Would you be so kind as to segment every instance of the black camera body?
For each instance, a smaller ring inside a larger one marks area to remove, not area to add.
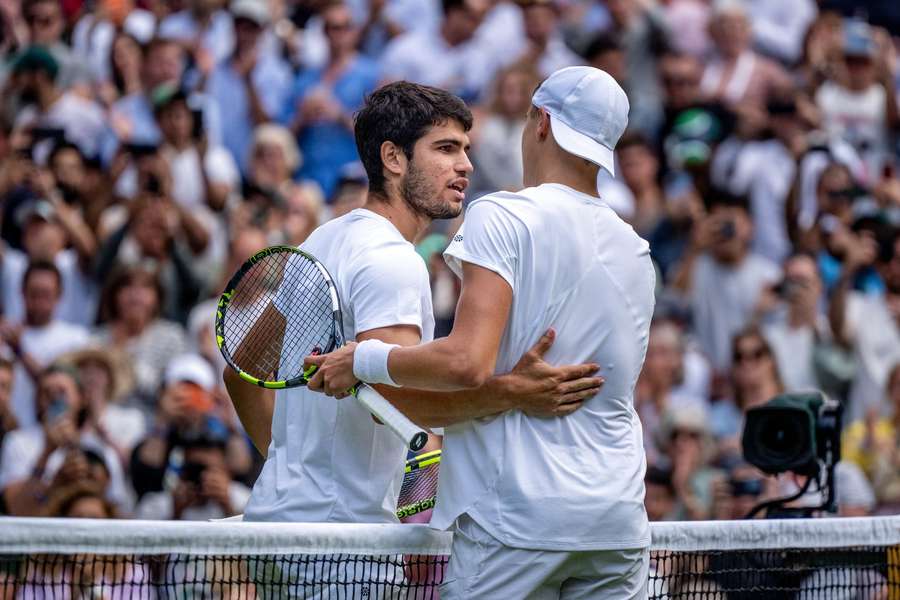
[[[742,438],[742,447],[745,460],[765,473],[774,474],[789,472],[807,476],[809,481],[796,496],[775,501],[770,501],[763,504],[773,508],[800,497],[808,488],[811,481],[819,482],[819,489],[827,493],[827,497],[817,509],[835,511],[834,468],[840,458],[840,440],[843,408],[840,403],[829,399],[821,392],[778,395],[765,404],[747,411]],[[825,482],[820,482],[824,470]]]
[[[775,474],[787,471],[816,477],[820,471],[820,461],[837,463],[840,458],[841,407],[839,403],[828,401],[821,392],[797,394],[786,394],[777,396],[764,405],[748,409],[742,439],[743,452],[746,460],[766,473]]]

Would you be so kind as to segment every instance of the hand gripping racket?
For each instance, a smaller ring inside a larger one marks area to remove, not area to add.
[[[345,343],[340,302],[337,290],[325,266],[310,254],[292,246],[273,246],[258,252],[242,265],[228,283],[218,303],[215,325],[216,343],[227,363],[246,381],[265,388],[280,389],[306,385],[316,370],[315,366],[303,370],[303,360],[308,355],[330,352]],[[411,450],[420,450],[427,441],[427,433],[412,422],[395,407],[369,386],[359,383],[350,391],[371,413],[403,439]]]

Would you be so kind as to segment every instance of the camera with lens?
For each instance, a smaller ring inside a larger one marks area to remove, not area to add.
[[[828,398],[820,392],[778,395],[765,404],[748,410],[742,437],[742,445],[745,460],[765,473],[774,474],[789,472],[807,476],[808,480],[799,493],[794,496],[765,503],[755,509],[779,507],[804,495],[814,481],[826,495],[822,505],[811,509],[803,509],[805,513],[823,509],[834,512],[835,508],[834,487],[834,467],[840,459],[840,441],[842,410],[841,404]]]

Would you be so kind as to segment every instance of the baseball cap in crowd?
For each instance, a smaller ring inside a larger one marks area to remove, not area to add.
[[[215,378],[212,367],[201,355],[187,353],[177,356],[170,360],[165,370],[164,379],[164,384],[168,386],[182,382],[194,383],[210,393],[215,390]]]
[[[872,34],[870,26],[866,22],[855,19],[849,19],[844,23],[843,30],[843,50],[845,56],[860,57],[871,57],[875,55],[876,51],[875,41]]]
[[[264,0],[234,0],[231,4],[229,10],[234,18],[243,18],[253,22],[262,27],[267,26],[270,21],[270,16],[267,4]]]
[[[14,73],[42,71],[46,72],[51,79],[55,80],[59,70],[59,65],[57,61],[46,47],[39,45],[31,45],[14,57],[12,65],[12,69]]]
[[[616,144],[625,130],[628,122],[629,103],[625,92],[612,76],[602,70],[585,66],[562,68],[553,73],[539,86],[532,99],[534,106],[546,110],[550,116],[552,133],[557,144],[566,151],[590,161],[614,174],[614,150]]]

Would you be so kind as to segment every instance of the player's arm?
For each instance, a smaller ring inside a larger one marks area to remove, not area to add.
[[[587,400],[598,393],[604,382],[603,378],[596,375],[599,368],[596,364],[553,366],[542,359],[553,343],[556,333],[549,329],[540,339],[519,361],[509,374],[491,376],[481,388],[444,392],[376,385],[377,390],[414,422],[426,428],[446,426],[476,418],[490,416],[517,408],[535,417],[561,417],[575,411]]]
[[[226,365],[223,372],[223,379],[230,398],[241,423],[254,445],[263,457],[267,457],[267,450],[271,441],[271,428],[274,409],[275,391],[252,384],[241,378],[231,366]],[[260,317],[258,324],[267,330],[284,332],[286,323],[285,318],[271,303]],[[236,364],[252,364],[242,358],[246,353],[251,351],[243,341],[235,353]],[[278,366],[272,365],[272,371]],[[279,343],[273,347],[280,347]]]
[[[449,336],[420,346],[394,348],[389,354],[387,366],[391,379],[398,385],[426,390],[449,391],[478,388],[484,384],[494,371],[501,338],[508,318],[512,300],[512,289],[505,279],[492,271],[471,263],[463,263],[463,283],[453,329]],[[349,344],[343,348],[323,356],[306,357],[306,363],[317,365],[318,371],[308,384],[311,389],[321,390],[330,395],[340,394],[355,383],[354,368],[355,344]]]

